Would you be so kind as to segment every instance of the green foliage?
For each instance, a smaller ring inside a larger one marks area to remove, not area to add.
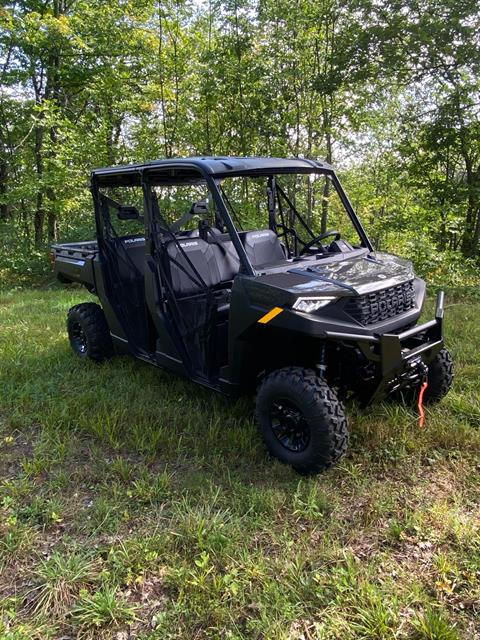
[[[92,237],[94,230],[87,181],[91,167],[179,155],[204,154],[325,156],[341,168],[350,193],[377,247],[394,247],[415,261],[417,250],[405,244],[421,237],[437,267],[422,269],[428,258],[420,256],[418,262],[425,275],[457,272],[458,254],[473,260],[465,269],[477,278],[480,237],[478,87],[480,25],[476,3],[426,0],[421,7],[409,1],[313,2],[240,0],[204,3],[129,1],[126,6],[84,1],[67,3],[51,0],[42,4],[32,0],[7,3],[0,11],[1,98],[0,105],[0,231],[5,237],[0,248],[0,274],[16,283],[37,280],[45,275],[47,245],[57,237],[65,241]]]
[[[21,235],[13,225],[9,225],[5,223],[0,223],[0,254],[1,258],[0,267],[0,276],[4,285],[11,285],[23,283],[31,283],[45,280],[51,273],[51,268],[49,262],[47,249],[42,247],[38,248],[32,245],[30,241]]]

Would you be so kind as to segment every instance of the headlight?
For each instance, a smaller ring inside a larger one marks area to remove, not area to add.
[[[296,300],[292,308],[299,311],[307,313],[311,313],[316,311],[325,306],[337,298],[333,296],[325,296],[323,297],[310,297],[312,298],[301,297]]]

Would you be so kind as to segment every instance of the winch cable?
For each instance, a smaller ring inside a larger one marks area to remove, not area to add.
[[[428,386],[428,381],[425,379],[422,384],[420,390],[418,398],[418,405],[417,403],[419,414],[419,418],[418,423],[420,428],[424,428],[425,424],[425,413],[423,405],[423,400],[424,394]]]

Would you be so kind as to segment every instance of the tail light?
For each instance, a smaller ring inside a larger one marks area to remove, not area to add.
[[[55,265],[55,261],[56,255],[55,257],[55,253],[53,250],[49,252],[49,259],[52,270],[53,270]]]

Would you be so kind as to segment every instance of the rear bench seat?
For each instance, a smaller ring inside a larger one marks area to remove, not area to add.
[[[126,251],[129,258],[134,264],[138,271],[142,274],[144,273],[145,241],[145,237],[138,235],[132,235],[130,236],[122,237],[121,241]],[[122,277],[127,276],[131,278],[132,274],[130,265],[121,258],[119,260],[120,272]]]
[[[224,250],[219,246],[192,235],[186,238],[179,238],[178,243],[207,287],[213,288],[223,283],[231,282],[239,269],[239,261],[231,241],[223,242]],[[202,284],[175,242],[171,241],[167,245],[167,252],[172,259],[170,265],[172,287],[179,296],[193,295],[202,291]]]

